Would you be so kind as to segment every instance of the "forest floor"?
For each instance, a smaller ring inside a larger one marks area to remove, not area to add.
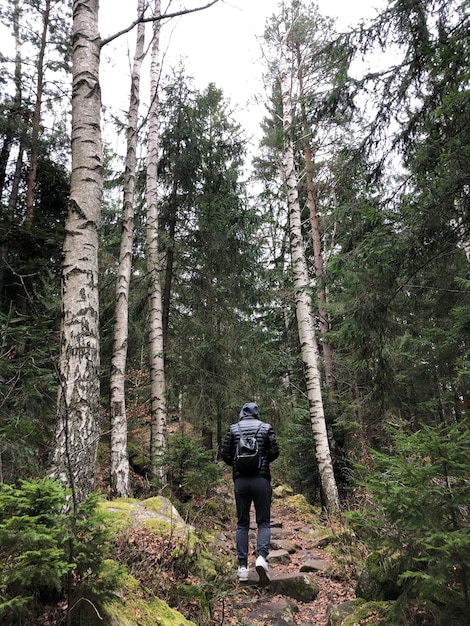
[[[271,586],[261,587],[257,583],[257,574],[253,568],[255,555],[251,558],[249,583],[239,583],[234,572],[234,592],[214,605],[213,616],[213,623],[223,626],[248,625],[252,626],[267,625],[328,626],[328,612],[330,608],[354,599],[354,582],[348,572],[344,571],[344,565],[336,560],[332,549],[319,547],[320,537],[318,520],[313,524],[308,524],[295,506],[289,506],[284,499],[274,499],[272,511],[272,523],[271,552],[268,558],[272,582],[286,574],[299,573],[302,566],[313,562],[317,567],[310,575],[319,586],[319,593],[313,601],[301,602],[279,594]],[[291,547],[287,560],[284,549],[284,556],[280,562],[276,562],[277,548],[284,546]],[[256,526],[252,518],[250,533],[250,545],[254,543],[256,535]]]

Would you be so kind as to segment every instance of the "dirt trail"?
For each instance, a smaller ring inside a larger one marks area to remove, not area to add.
[[[318,533],[301,519],[295,509],[285,505],[283,498],[273,502],[271,549],[268,559],[273,584],[265,588],[259,587],[257,574],[254,570],[254,554],[249,562],[250,574],[248,583],[234,582],[234,593],[225,599],[222,606],[216,607],[214,624],[220,624],[224,626],[246,625],[255,626],[328,626],[328,607],[354,599],[354,591],[351,584],[338,575],[338,567],[330,555],[324,550],[318,547]],[[315,600],[302,602],[276,592],[276,581],[300,572],[301,567],[311,570],[310,576],[314,579],[320,590]],[[252,518],[250,537],[250,548],[254,543],[256,526]]]

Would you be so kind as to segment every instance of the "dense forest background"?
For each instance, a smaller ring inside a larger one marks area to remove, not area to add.
[[[321,15],[315,3],[291,0],[267,21],[263,40],[264,80],[270,87],[260,145],[248,160],[246,131],[235,119],[232,105],[215,83],[199,91],[183,65],[173,68],[158,65],[154,101],[142,98],[132,123],[132,109],[104,117],[105,136],[115,135],[134,152],[134,169],[104,141],[102,153],[103,191],[97,228],[99,315],[99,403],[89,401],[100,432],[92,488],[107,496],[121,495],[112,474],[123,455],[129,464],[129,496],[165,491],[184,502],[213,488],[221,439],[245,401],[257,400],[263,418],[274,426],[283,450],[274,474],[311,502],[327,508],[313,425],[315,421],[299,324],[298,293],[307,289],[316,344],[321,401],[341,512],[368,510],[361,523],[371,544],[407,560],[400,568],[441,609],[445,595],[458,616],[469,610],[468,469],[470,458],[469,410],[470,250],[470,45],[467,0],[391,0],[377,18],[346,33],[338,33],[332,20]],[[9,486],[48,475],[63,443],[58,425],[63,420],[64,370],[59,368],[64,320],[64,240],[71,203],[72,2],[11,0],[0,4],[0,19],[14,46],[0,52],[0,250],[0,482]],[[293,254],[291,186],[284,167],[290,148],[301,224],[301,243],[309,284],[299,287]],[[116,435],[116,325],[125,324],[125,438]],[[126,317],[118,306],[124,233],[132,231]],[[158,58],[158,29],[166,27],[159,8],[147,25],[154,60]],[[151,352],[156,280],[161,298],[159,323],[161,347]],[[153,379],[164,371],[164,403],[154,407]],[[156,222],[150,213],[151,167],[156,166]],[[149,223],[158,235],[157,263],[152,264]],[[286,104],[293,106],[287,123]]]

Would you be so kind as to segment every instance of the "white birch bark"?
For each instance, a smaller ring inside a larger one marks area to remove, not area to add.
[[[320,332],[323,340],[323,360],[326,383],[331,390],[335,387],[332,346],[329,340],[330,318],[326,305],[327,297],[324,282],[325,272],[323,256],[323,247],[321,237],[320,222],[315,191],[313,153],[311,145],[311,131],[307,120],[303,74],[303,64],[300,46],[297,42],[295,46],[297,65],[297,76],[298,82],[304,145],[305,171],[307,190],[307,197],[310,213],[311,232],[314,254],[314,267],[317,280],[317,306]]]
[[[147,268],[149,276],[149,344],[151,408],[151,458],[152,472],[160,481],[165,482],[166,476],[161,459],[166,447],[166,427],[167,423],[166,410],[164,362],[162,289],[160,280],[161,266],[158,237],[158,185],[157,175],[159,138],[158,117],[158,87],[160,71],[160,20],[153,22],[153,39],[151,57],[149,128],[146,187],[147,219],[146,235],[147,253]],[[159,16],[161,12],[161,0],[155,0],[154,9],[154,16]]]
[[[464,251],[467,260],[470,264],[470,245],[469,230],[467,224],[465,220],[465,212],[463,208],[463,203],[461,198],[456,198],[454,201],[454,205],[456,209],[458,217],[459,229],[461,236],[461,245]]]
[[[62,290],[62,315],[59,364],[60,383],[59,387],[56,428],[51,473],[72,487],[78,499],[82,499],[93,490],[95,468],[100,432],[99,420],[100,402],[99,369],[100,364],[99,337],[98,268],[98,225],[102,195],[102,154],[100,126],[101,101],[99,75],[100,40],[98,30],[98,0],[74,0],[73,5],[72,152],[72,167],[70,196],[63,251]]]
[[[321,389],[318,348],[315,335],[312,311],[312,298],[301,228],[301,211],[298,194],[298,178],[294,158],[294,147],[292,131],[293,117],[292,83],[295,73],[289,70],[286,54],[287,50],[287,37],[284,13],[284,1],[279,3],[280,11],[280,19],[279,24],[280,46],[279,76],[282,93],[284,138],[285,145],[281,176],[286,186],[288,203],[291,257],[294,279],[297,323],[306,383],[310,414],[310,419],[325,508],[328,514],[335,515],[339,510],[339,498],[328,440]]]
[[[137,158],[138,118],[140,99],[140,79],[142,63],[144,58],[145,24],[140,22],[137,27],[136,45],[132,72],[127,127],[127,143],[123,195],[123,209],[119,264],[115,300],[115,318],[113,351],[111,363],[110,389],[111,445],[111,466],[110,470],[111,492],[114,497],[126,497],[130,496],[129,461],[127,447],[128,436],[125,397],[125,381],[128,341],[128,302],[132,265],[132,255],[134,232],[134,210]],[[137,18],[142,16],[144,8],[144,0],[138,0]]]

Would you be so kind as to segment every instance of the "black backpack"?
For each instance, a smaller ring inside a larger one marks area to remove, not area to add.
[[[262,424],[258,427],[255,436],[243,433],[239,423],[238,425],[239,433],[239,440],[236,447],[234,458],[234,464],[238,472],[243,475],[256,475],[260,470],[262,458],[259,450],[257,438],[256,436],[261,428]]]

